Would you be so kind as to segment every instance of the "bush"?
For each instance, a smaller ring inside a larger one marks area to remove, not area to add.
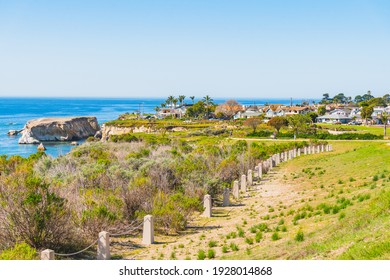
[[[2,206],[0,209],[0,224],[3,228],[0,233],[0,243],[7,245],[12,245],[20,241],[21,237],[29,245],[36,248],[41,248],[64,249],[72,244],[77,243],[76,239],[80,240],[74,232],[75,225],[68,207],[66,200],[58,195],[51,187],[39,178],[28,175],[24,177],[18,174],[9,179],[14,181],[10,185],[3,184],[0,180],[0,203]]]
[[[295,238],[296,241],[300,242],[304,241],[304,233],[300,230],[299,230],[296,235]]]
[[[33,260],[37,259],[37,254],[36,250],[24,242],[20,243],[17,243],[13,248],[7,249],[2,251],[0,255],[0,260]]]
[[[232,250],[233,251],[238,251],[239,250],[238,246],[234,243],[230,243],[230,247]]]
[[[255,239],[258,244],[261,240],[263,236],[262,233],[263,232],[257,232],[255,238]]]
[[[208,258],[211,259],[215,258],[216,252],[215,254],[215,250],[211,249],[209,249],[207,255]]]
[[[204,250],[199,250],[198,253],[197,259],[200,260],[204,260],[206,258],[206,254]]]
[[[280,238],[277,232],[274,232],[271,237],[273,241],[276,241],[280,239]]]

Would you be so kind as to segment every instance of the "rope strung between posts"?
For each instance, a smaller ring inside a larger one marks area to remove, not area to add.
[[[130,230],[126,231],[122,233],[112,234],[110,234],[110,236],[115,237],[126,235],[128,235],[138,230],[144,223],[145,222],[141,222],[137,227],[133,228]]]
[[[73,256],[84,252],[90,248],[98,242],[98,239],[97,239],[87,247],[85,249],[72,253],[67,254],[55,253],[54,254],[58,256],[64,256],[62,257]]]

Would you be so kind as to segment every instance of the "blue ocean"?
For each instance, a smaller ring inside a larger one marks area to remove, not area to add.
[[[154,108],[162,103],[164,103],[165,99],[142,99],[138,98],[120,99],[89,99],[41,98],[0,98],[0,155],[5,155],[9,156],[16,155],[27,157],[37,151],[37,145],[21,145],[17,143],[20,136],[7,136],[8,130],[21,130],[27,121],[38,118],[47,117],[76,116],[95,116],[100,124],[118,118],[119,115],[127,112],[131,113],[140,111],[143,113],[155,113]],[[54,157],[66,154],[74,147],[67,143],[57,143],[44,143],[47,149],[46,153]],[[290,104],[290,99],[237,99],[237,101],[244,105],[261,104],[269,103]],[[227,100],[214,99],[214,102],[218,104]],[[293,102],[300,102],[300,100],[293,100]],[[189,103],[192,100],[185,100]]]

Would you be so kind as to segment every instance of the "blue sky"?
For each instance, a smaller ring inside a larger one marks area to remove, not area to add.
[[[145,0],[111,1],[36,1],[0,0],[0,96],[99,97],[162,97],[179,94],[201,96],[208,94],[215,98],[233,97],[266,98],[317,98],[327,92],[332,95],[342,92],[348,95],[362,94],[369,90],[377,97],[390,92],[389,68],[390,64],[390,1],[367,0],[311,1],[298,0],[292,1],[271,0],[243,1],[204,0],[158,1]]]

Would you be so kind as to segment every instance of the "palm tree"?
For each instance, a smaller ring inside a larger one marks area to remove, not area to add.
[[[195,96],[190,96],[190,100],[191,99],[193,104],[194,104],[194,100]]]
[[[160,104],[161,108],[165,108],[166,107],[166,103],[162,103]]]
[[[173,101],[175,98],[175,97],[171,95],[170,97],[169,95],[166,101],[166,105],[167,103],[172,109]]]
[[[206,105],[207,115],[207,120],[209,117],[209,107],[212,103],[213,105],[213,99],[208,95],[206,95],[203,99],[203,101]]]
[[[389,117],[389,114],[387,112],[383,112],[380,116],[380,119],[384,126],[384,136],[386,136],[387,125]]]
[[[157,105],[154,109],[156,112],[157,113],[160,109],[159,105],[158,107]]]
[[[179,95],[178,99],[180,103],[181,107],[183,104],[183,102],[186,97],[187,96],[181,95]]]
[[[176,109],[176,106],[178,102],[178,99],[177,98],[173,98],[172,102],[174,106],[173,108]],[[175,119],[176,117],[176,112],[175,114]]]

